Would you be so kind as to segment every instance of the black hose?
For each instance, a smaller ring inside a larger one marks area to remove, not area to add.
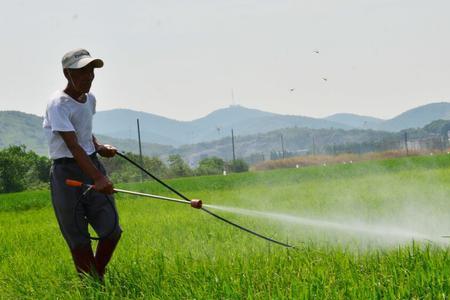
[[[214,213],[207,209],[202,207],[201,209],[210,215],[226,223],[246,232],[273,243],[289,248],[297,249],[295,247],[286,243],[281,242],[265,236],[258,233],[242,226],[232,222]],[[185,196],[184,195],[168,185],[164,182],[152,174],[137,163],[132,160],[122,153],[118,152],[116,154],[123,158],[135,166],[168,189],[176,194],[186,201],[190,202],[190,199]]]
[[[83,191],[81,196],[79,198],[75,205],[74,210],[74,223],[81,235],[92,240],[96,240],[98,241],[106,239],[113,234],[116,229],[118,225],[118,214],[112,202],[112,201],[108,195],[103,195],[106,197],[107,201],[112,208],[114,213],[114,224],[111,229],[111,230],[106,233],[105,235],[96,237],[91,236],[89,233],[87,234],[82,230],[78,220],[77,212],[80,205],[86,200],[87,200],[87,195],[93,191],[89,189],[84,191]]]
[[[246,228],[242,226],[232,222],[202,207],[201,209],[207,213],[218,219],[227,223],[237,228],[247,232],[265,240],[269,241],[288,248],[295,248],[295,247],[286,243],[281,242],[265,236]]]
[[[164,182],[152,174],[137,163],[132,160],[126,156],[126,155],[119,152],[117,152],[117,156],[118,155],[126,160],[135,166],[148,175],[159,183],[166,187],[166,188],[170,190],[179,196],[183,199],[189,202],[190,202],[190,199],[186,197],[182,194],[173,188],[168,185]]]

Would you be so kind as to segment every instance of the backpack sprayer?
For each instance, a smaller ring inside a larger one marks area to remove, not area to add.
[[[151,198],[161,200],[174,202],[184,204],[189,204],[193,208],[199,209],[220,220],[239,229],[265,240],[288,248],[292,248],[297,249],[293,246],[273,239],[258,233],[233,222],[203,207],[202,200],[198,199],[190,199],[155,176],[138,164],[129,158],[123,153],[119,152],[115,153],[132,164],[148,175],[162,185],[183,199],[179,199],[168,197],[138,192],[121,189],[114,189],[115,192],[123,193]],[[90,190],[95,189],[95,186],[83,183],[75,180],[67,179],[66,184],[72,187],[80,187],[85,188],[84,194],[88,193]],[[97,238],[90,238],[93,239],[99,239]]]

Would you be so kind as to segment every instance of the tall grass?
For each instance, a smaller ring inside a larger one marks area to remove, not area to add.
[[[386,241],[384,237],[371,237],[225,213],[220,213],[232,220],[275,238],[297,245],[298,250],[289,250],[253,237],[186,205],[181,205],[120,194],[116,197],[124,234],[107,274],[105,288],[90,279],[78,280],[66,246],[59,232],[47,190],[0,196],[0,299],[275,299],[369,299],[373,298],[408,299],[449,299],[450,259],[447,245],[423,241]],[[353,219],[375,224],[392,224],[409,227],[436,235],[450,233],[448,218],[450,189],[448,183],[450,179],[449,158],[445,155],[429,157],[413,157],[352,164],[278,170],[221,176],[196,177],[171,180],[169,183],[190,197],[201,198],[206,203],[289,214],[345,222]],[[170,194],[154,182],[119,185],[123,188],[161,194]]]

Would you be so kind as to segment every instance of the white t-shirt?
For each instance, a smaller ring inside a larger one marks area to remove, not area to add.
[[[66,132],[75,131],[79,145],[85,150],[88,155],[95,153],[95,147],[92,138],[92,120],[96,107],[96,100],[94,94],[87,93],[86,102],[82,103],[78,102],[62,91],[57,91],[51,98],[47,106],[43,124],[44,131],[47,138],[49,149],[49,155],[51,159],[56,159],[64,157],[74,157],[59,134],[59,131]]]

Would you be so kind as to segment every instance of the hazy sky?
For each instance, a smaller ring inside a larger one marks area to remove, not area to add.
[[[56,90],[65,87],[60,61],[66,51],[80,47],[88,49],[93,56],[104,59],[105,67],[96,71],[96,77],[92,90],[98,98],[98,110],[125,108],[144,111],[181,120],[190,120],[201,117],[216,109],[226,107],[233,103],[232,90],[235,104],[277,113],[321,117],[340,112],[346,112],[389,118],[416,106],[433,102],[450,101],[450,1],[396,0],[251,0],[165,1],[134,0],[122,1],[0,0],[1,71],[0,76],[0,110],[16,110],[43,115],[48,97]]]

